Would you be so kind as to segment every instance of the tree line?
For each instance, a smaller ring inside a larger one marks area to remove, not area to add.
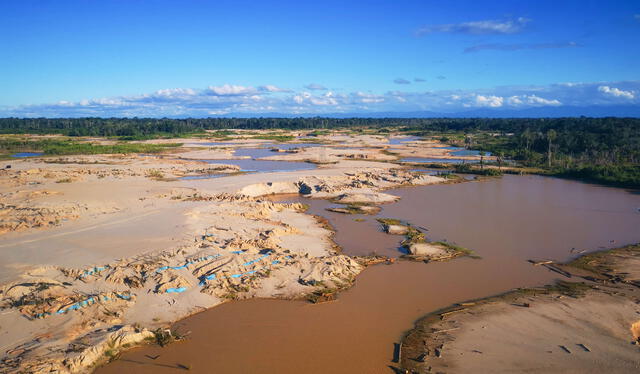
[[[220,129],[328,129],[366,127],[389,128],[400,128],[405,130],[446,132],[451,131],[491,131],[521,133],[528,129],[532,132],[545,132],[549,129],[564,131],[579,129],[590,132],[594,129],[612,129],[619,128],[628,131],[638,131],[640,119],[634,118],[554,118],[550,119],[538,118],[525,119],[461,118],[337,118],[315,117],[285,118],[186,118],[180,119],[158,118],[104,118],[91,117],[87,118],[0,118],[0,133],[38,133],[43,134],[58,133],[71,136],[125,136],[163,134],[181,134]]]
[[[156,118],[0,118],[0,133],[61,134],[71,136],[114,136],[126,138],[187,135],[212,130],[241,129],[282,129],[315,131],[347,128],[356,131],[372,129],[380,133],[395,131],[411,134],[429,136],[437,135],[444,141],[457,141],[467,147],[491,152],[501,158],[513,159],[525,166],[544,168],[551,173],[634,187],[640,186],[640,119],[611,117],[603,118],[433,118],[349,118],[303,117],[297,118],[186,118],[182,119]]]

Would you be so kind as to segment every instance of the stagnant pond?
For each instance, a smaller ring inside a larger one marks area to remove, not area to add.
[[[249,159],[226,159],[222,160],[199,160],[214,164],[220,164],[235,165],[239,167],[241,172],[253,173],[274,172],[280,172],[306,170],[311,170],[317,168],[315,164],[304,162],[282,161],[259,160]],[[206,174],[204,175],[189,176],[179,177],[180,180],[214,179],[228,176],[230,174]]]
[[[40,152],[20,152],[18,153],[12,154],[11,157],[16,158],[20,158],[35,157],[44,155],[44,153]]]
[[[251,158],[208,160],[201,160],[209,163],[235,165],[239,167],[242,172],[271,172],[292,171],[307,170],[316,169],[316,165],[308,162],[292,161],[259,160],[259,158],[279,155],[271,149],[277,148],[287,150],[298,148],[312,147],[322,145],[318,143],[273,144],[269,143],[260,147],[238,148],[234,151],[234,156],[243,157],[249,157]],[[226,176],[226,174],[210,174],[212,175],[190,176],[179,178],[184,180],[203,179],[211,179]],[[202,143],[206,145],[217,145],[220,143]]]
[[[609,248],[640,241],[640,194],[566,180],[532,176],[507,176],[487,181],[397,189],[388,192],[403,197],[399,202],[384,206],[379,216],[401,218],[427,229],[431,239],[445,239],[475,250],[483,259],[462,258],[450,262],[429,264],[401,261],[393,265],[377,265],[366,270],[358,277],[354,287],[340,295],[337,301],[316,305],[300,301],[254,300],[228,303],[188,318],[175,325],[181,331],[191,331],[190,339],[164,348],[152,347],[139,348],[124,354],[121,359],[99,370],[100,373],[150,373],[171,372],[186,364],[197,373],[392,373],[394,345],[420,316],[453,303],[503,292],[516,287],[540,285],[553,281],[557,274],[526,263],[527,259],[569,259],[576,251]],[[337,230],[335,238],[347,254],[356,255],[374,252],[396,256],[399,238],[380,233],[378,225],[371,216],[350,216],[324,211],[331,204],[323,201],[294,198],[311,204],[311,212],[327,217]]]

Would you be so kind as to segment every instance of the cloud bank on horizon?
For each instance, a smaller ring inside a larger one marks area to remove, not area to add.
[[[0,108],[0,115],[12,117],[83,117],[87,116],[114,117],[184,117],[280,115],[334,115],[359,113],[363,115],[382,113],[431,112],[457,114],[474,109],[487,108],[495,111],[568,106],[575,107],[623,105],[640,105],[640,80],[627,82],[563,83],[541,86],[507,86],[484,90],[460,90],[420,91],[414,92],[395,90],[377,94],[359,91],[346,93],[330,90],[317,83],[308,84],[301,90],[286,89],[272,84],[257,87],[227,84],[200,89],[186,88],[163,89],[149,94],[80,100],[76,102],[64,101],[50,104],[17,106]]]
[[[532,116],[549,112],[570,113],[569,108],[597,107],[604,116],[624,107],[640,116],[640,47],[640,5],[633,1],[600,2],[537,0],[511,2],[464,0],[440,2],[408,1],[385,2],[325,0],[321,3],[280,0],[250,3],[156,0],[152,10],[147,2],[61,0],[0,2],[0,117],[65,117],[94,116],[182,117],[286,115],[373,115],[377,113],[428,113],[455,114],[476,111],[497,114],[524,110]]]

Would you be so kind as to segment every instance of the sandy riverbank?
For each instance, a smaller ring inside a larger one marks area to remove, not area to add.
[[[586,255],[566,265],[552,266],[567,275],[566,282],[544,288],[517,290],[501,296],[459,304],[426,316],[404,338],[401,353],[401,372],[413,373],[434,372],[460,373],[475,372],[505,373],[512,372],[549,373],[626,373],[639,371],[640,365],[640,247],[632,246],[620,249]]]

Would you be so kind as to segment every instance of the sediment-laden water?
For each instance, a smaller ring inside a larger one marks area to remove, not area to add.
[[[530,265],[526,259],[545,259],[566,260],[583,250],[603,249],[640,241],[640,194],[566,180],[532,176],[506,176],[500,179],[478,182],[396,189],[387,192],[403,197],[399,202],[383,206],[380,217],[400,218],[427,229],[431,239],[444,239],[474,250],[482,259],[463,258],[443,263],[423,263],[400,261],[393,265],[378,265],[365,270],[357,279],[355,286],[340,295],[337,301],[315,305],[300,301],[254,300],[228,303],[181,321],[174,327],[183,332],[191,331],[188,340],[164,348],[144,347],[125,353],[120,360],[100,369],[99,373],[149,373],[168,372],[185,366],[198,373],[392,373],[394,346],[420,316],[453,303],[503,292],[516,287],[541,285],[552,281],[558,275],[543,268]],[[324,211],[331,204],[324,201],[296,198],[311,205],[310,213],[326,216],[337,230],[335,239],[349,255],[375,253],[396,256],[399,238],[381,233],[373,216],[345,215]]]

